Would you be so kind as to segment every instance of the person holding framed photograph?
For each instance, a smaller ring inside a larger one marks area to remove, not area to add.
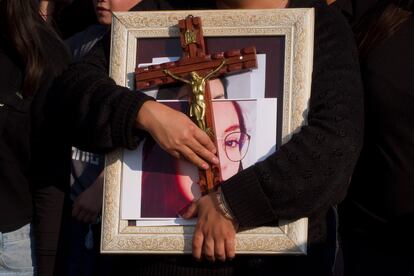
[[[172,155],[185,157],[202,168],[207,168],[209,164],[218,162],[214,145],[206,134],[199,130],[187,116],[154,101],[150,97],[130,91],[126,88],[118,86],[107,75],[105,64],[86,62],[82,64],[83,71],[75,66],[67,68],[70,59],[61,40],[39,15],[36,1],[18,0],[0,0],[0,72],[0,133],[0,159],[2,164],[0,171],[0,275],[32,275],[36,273],[43,275],[66,275],[66,266],[61,272],[53,271],[63,213],[65,215],[64,200],[69,187],[70,155],[72,143],[89,151],[105,152],[118,147],[132,148],[148,133]],[[170,125],[172,117],[180,124]],[[36,249],[37,267],[33,257]]]
[[[184,216],[189,218],[197,215],[198,219],[193,241],[193,255],[197,260],[206,259],[213,262],[232,260],[235,256],[235,234],[238,226],[247,227],[255,227],[275,223],[280,219],[296,219],[309,216],[309,243],[307,256],[248,257],[238,256],[232,263],[224,262],[221,269],[222,275],[236,275],[240,273],[270,275],[334,275],[342,272],[338,266],[337,228],[335,205],[342,201],[345,196],[354,167],[362,145],[363,119],[363,96],[357,56],[352,33],[344,19],[334,8],[329,7],[325,1],[241,1],[223,0],[216,3],[219,8],[259,8],[314,7],[316,13],[314,65],[311,97],[308,116],[308,125],[301,128],[291,139],[268,158],[224,181],[218,192],[207,195],[192,205]],[[183,275],[218,275],[217,268],[219,264],[210,267],[201,265],[191,265],[184,261],[176,265]],[[152,266],[152,273],[144,275],[159,275],[154,271],[161,271]],[[198,274],[189,269],[198,268]]]

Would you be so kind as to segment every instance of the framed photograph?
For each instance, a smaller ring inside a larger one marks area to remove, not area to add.
[[[231,75],[210,81],[213,100],[213,108],[222,178],[226,179],[239,171],[265,158],[290,139],[291,135],[306,123],[307,112],[311,86],[313,47],[314,9],[282,9],[278,10],[221,10],[115,13],[113,17],[110,74],[118,84],[135,90],[135,70],[140,67],[178,60],[182,55],[179,34],[178,21],[191,14],[202,19],[206,48],[209,54],[254,46],[257,50],[258,68],[248,72]],[[190,253],[195,220],[184,220],[179,217],[180,211],[192,200],[200,196],[197,184],[197,168],[183,161],[177,162],[160,149],[152,139],[145,139],[134,152],[120,149],[106,155],[101,252],[106,253],[164,254],[183,254]],[[236,254],[306,254],[307,240],[307,219],[303,218],[296,221],[281,221],[269,226],[252,229],[242,229],[237,235]],[[186,86],[178,85],[173,87],[155,89],[144,92],[174,108],[184,112],[188,109]],[[239,145],[236,152],[230,146],[235,143]]]
[[[180,218],[180,212],[190,205],[192,201],[197,199],[202,195],[198,183],[199,177],[197,168],[185,160],[175,159],[157,145],[153,139],[148,138],[135,150],[129,151],[125,150],[123,154],[124,168],[122,174],[121,203],[121,219],[135,221],[135,226],[142,226],[195,225],[196,220],[185,220]],[[218,146],[218,155],[220,162],[221,179],[224,181],[240,171],[252,165],[275,151],[277,107],[277,99],[241,99],[237,100],[219,99],[213,101],[212,106],[215,122],[216,141]],[[167,105],[188,115],[189,105],[188,101],[162,101]],[[260,124],[256,122],[268,120],[266,124]]]

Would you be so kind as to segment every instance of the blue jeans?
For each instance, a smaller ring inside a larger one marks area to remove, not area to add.
[[[32,225],[28,224],[15,231],[4,233],[0,233],[0,276],[31,276],[35,275],[34,270],[34,263],[33,236],[31,232],[31,226]]]

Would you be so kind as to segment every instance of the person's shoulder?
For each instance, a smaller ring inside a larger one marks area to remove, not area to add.
[[[65,40],[65,43],[68,47],[74,60],[78,60],[86,55],[95,45],[98,41],[102,39],[109,30],[107,26],[101,25],[92,25],[83,31],[76,34],[69,38]]]
[[[346,19],[338,9],[333,6],[329,5],[324,1],[314,1],[313,6],[315,10],[315,38],[328,36],[332,39],[339,42],[340,40],[344,47],[349,47],[355,43],[354,36],[351,27]]]
[[[327,72],[327,68],[346,68],[347,72],[354,77],[359,75],[358,55],[354,35],[348,23],[343,15],[334,7],[327,5],[325,1],[315,1],[314,5],[315,13],[314,55],[314,72]]]
[[[321,26],[331,25],[332,28],[341,29],[342,32],[346,32],[351,33],[351,30],[345,18],[338,9],[333,5],[328,5],[325,0],[290,0],[289,8],[314,8],[315,12],[315,21],[316,27]]]
[[[68,49],[64,43],[56,33],[50,27],[46,26],[39,26],[38,30],[41,41],[39,45],[43,52],[43,55],[46,59],[46,65],[44,75],[45,79],[48,80],[57,76],[61,74],[69,64],[71,60],[70,54]]]
[[[326,6],[326,2],[322,0],[290,0],[289,3],[289,8],[311,8],[317,6],[315,5],[324,4],[324,2]]]
[[[75,34],[64,41],[70,47],[77,47],[84,44],[89,42],[90,41],[101,37],[108,31],[108,27],[101,25],[91,25],[84,30]]]

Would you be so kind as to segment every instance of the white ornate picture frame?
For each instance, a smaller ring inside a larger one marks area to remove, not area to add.
[[[110,69],[110,74],[117,84],[134,89],[134,75],[140,38],[167,38],[179,36],[178,21],[189,15],[200,16],[203,21],[204,37],[284,37],[283,100],[281,107],[282,112],[281,143],[287,142],[293,133],[306,123],[308,104],[310,96],[313,59],[314,21],[314,9],[279,9],[277,10],[211,10],[156,12],[141,12],[115,13],[113,18]],[[121,219],[121,193],[123,162],[123,150],[119,149],[106,156],[101,252],[106,253],[165,254],[176,254],[191,253],[192,234],[195,226],[159,226],[141,227],[132,225],[126,220]],[[243,231],[237,234],[236,254],[306,254],[308,220],[304,218],[296,221],[280,221],[278,226],[257,228]]]

